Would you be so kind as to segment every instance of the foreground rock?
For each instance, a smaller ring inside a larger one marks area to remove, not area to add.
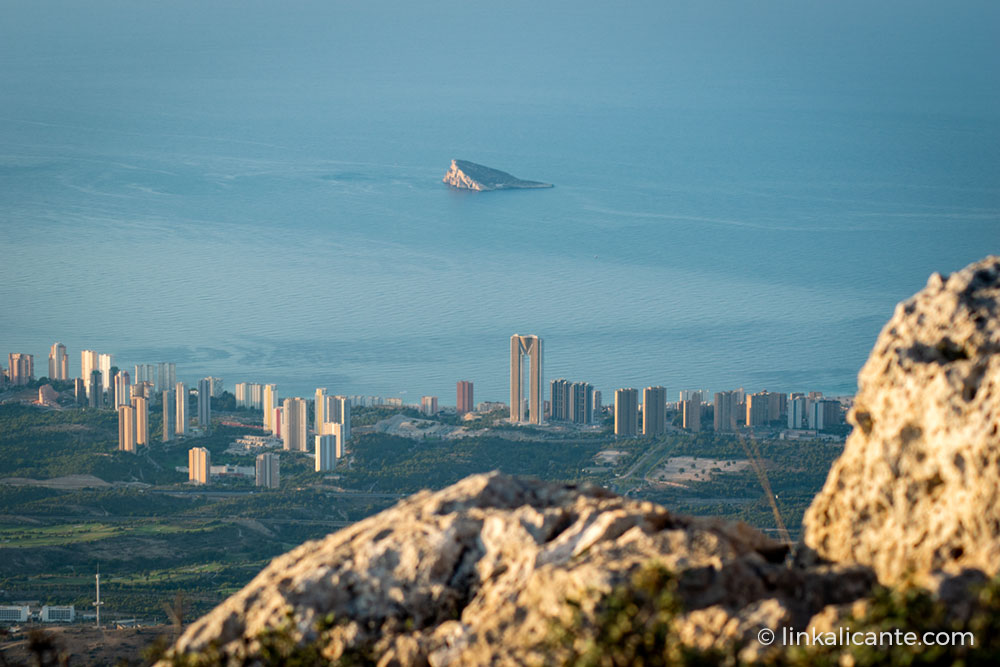
[[[1000,257],[990,257],[946,278],[933,274],[924,290],[900,305],[880,335],[871,356],[859,374],[859,392],[849,419],[855,427],[821,491],[804,517],[804,541],[826,559],[870,565],[883,583],[894,584],[910,577],[918,583],[933,584],[936,577],[969,568],[995,576],[1000,568]]]
[[[686,613],[679,623],[679,635],[692,646],[708,647],[733,640],[750,642],[762,626],[803,625],[827,604],[846,603],[867,593],[873,580],[866,570],[818,566],[808,569],[784,565],[786,548],[742,524],[679,516],[651,503],[627,500],[595,488],[574,488],[493,474],[472,476],[437,493],[423,492],[378,515],[277,558],[245,588],[187,630],[174,647],[178,652],[203,651],[214,643],[226,655],[254,652],[255,638],[290,619],[292,636],[299,642],[316,642],[318,624],[332,622],[334,629],[322,637],[324,654],[331,659],[365,649],[387,664],[473,665],[543,663],[553,648],[546,644],[554,620],[572,617],[572,599],[588,614],[598,599],[645,564],[655,560],[674,573]]]
[[[519,179],[508,173],[464,160],[457,160],[453,159],[449,170],[443,178],[443,182],[455,188],[479,191],[487,191],[509,189],[526,189],[553,188],[552,184]]]

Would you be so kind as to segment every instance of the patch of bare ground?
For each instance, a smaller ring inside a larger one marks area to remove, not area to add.
[[[672,485],[679,485],[685,482],[700,482],[709,481],[718,474],[740,472],[750,467],[750,462],[744,459],[724,460],[700,457],[683,456],[668,458],[648,476],[649,481],[656,483],[662,483]]]
[[[169,639],[172,635],[172,627],[167,625],[157,625],[134,628],[117,629],[110,627],[97,628],[89,624],[74,624],[64,626],[34,625],[22,626],[18,632],[0,640],[0,652],[7,664],[20,665],[37,664],[37,649],[33,650],[32,641],[37,648],[40,642],[50,642],[56,656],[67,656],[69,665],[133,665],[146,664],[143,655],[144,650],[160,637],[165,636]],[[29,637],[31,630],[37,630],[42,634]]]

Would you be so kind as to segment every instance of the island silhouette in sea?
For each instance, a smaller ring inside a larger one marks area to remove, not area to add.
[[[443,182],[455,188],[479,191],[488,191],[510,189],[526,189],[553,188],[553,184],[519,179],[509,173],[464,160],[453,159],[449,170],[443,178]]]

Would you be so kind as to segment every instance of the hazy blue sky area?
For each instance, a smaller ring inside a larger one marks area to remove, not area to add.
[[[1000,248],[1000,2],[513,2],[479,5],[366,2],[4,1],[0,22],[0,352],[32,352],[43,375],[48,346],[58,339],[70,347],[71,373],[78,373],[80,348],[115,353],[120,366],[173,359],[184,381],[211,374],[237,381],[277,382],[282,395],[303,395],[320,385],[341,393],[440,397],[453,405],[455,379],[472,379],[478,400],[506,398],[508,339],[513,332],[538,334],[546,340],[546,376],[590,381],[607,393],[619,386],[666,385],[673,399],[681,388],[853,391],[857,372],[896,302],[921,288],[932,271],[953,271]],[[556,184],[553,190],[491,193],[454,192],[439,182],[454,156]]]

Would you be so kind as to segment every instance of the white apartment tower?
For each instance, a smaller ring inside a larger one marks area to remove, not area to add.
[[[266,384],[263,389],[263,401],[262,405],[263,413],[263,425],[266,431],[277,435],[276,428],[274,422],[274,410],[278,407],[277,400],[277,389],[275,384]]]
[[[92,350],[81,350],[81,377],[84,381],[88,399],[91,395],[91,380],[93,371],[99,370],[99,356],[97,352]]]
[[[336,464],[340,438],[339,434],[315,435],[315,471],[324,471],[333,470]],[[339,426],[337,423],[332,426]]]
[[[342,425],[342,436],[344,443],[351,438],[351,397],[339,396],[326,396],[324,410],[324,416],[325,422],[337,423]]]
[[[646,387],[643,392],[643,435],[648,436],[664,435],[666,429],[666,404],[667,392],[663,386]]]
[[[103,390],[107,392],[111,391],[112,387],[112,383],[114,379],[111,374],[111,369],[113,365],[113,355],[109,354],[98,354],[98,366],[101,373]]]
[[[256,457],[256,470],[255,485],[259,487],[278,489],[280,485],[280,459],[278,454],[270,453],[262,453]]]
[[[638,432],[638,390],[633,388],[624,388],[616,390],[615,395],[614,433],[618,436],[636,436]]]
[[[49,358],[49,372],[48,376],[50,380],[69,380],[68,363],[68,357],[66,348],[62,343],[56,342],[51,348]]]
[[[208,484],[210,480],[211,462],[210,452],[205,447],[196,447],[189,449],[189,482],[193,482],[199,484]]]
[[[183,436],[187,435],[188,421],[187,415],[188,397],[188,391],[185,384],[180,382],[175,384],[175,403],[176,407],[175,434]]]
[[[304,399],[296,397],[285,399],[283,405],[285,422],[282,426],[282,431],[285,450],[296,451],[308,451],[307,434],[307,405]]]
[[[129,404],[131,396],[131,380],[128,371],[120,371],[115,375],[114,382],[114,399],[116,408],[120,406]]]
[[[131,399],[131,406],[134,410],[135,424],[135,441],[136,445],[148,445],[148,400],[144,397],[134,395]]]
[[[136,449],[136,412],[135,408],[129,405],[122,405],[117,408],[118,412],[118,450],[135,453]]]
[[[322,426],[325,421],[326,394],[327,388],[318,388],[315,390],[314,407],[314,430],[316,434],[321,434]]]

